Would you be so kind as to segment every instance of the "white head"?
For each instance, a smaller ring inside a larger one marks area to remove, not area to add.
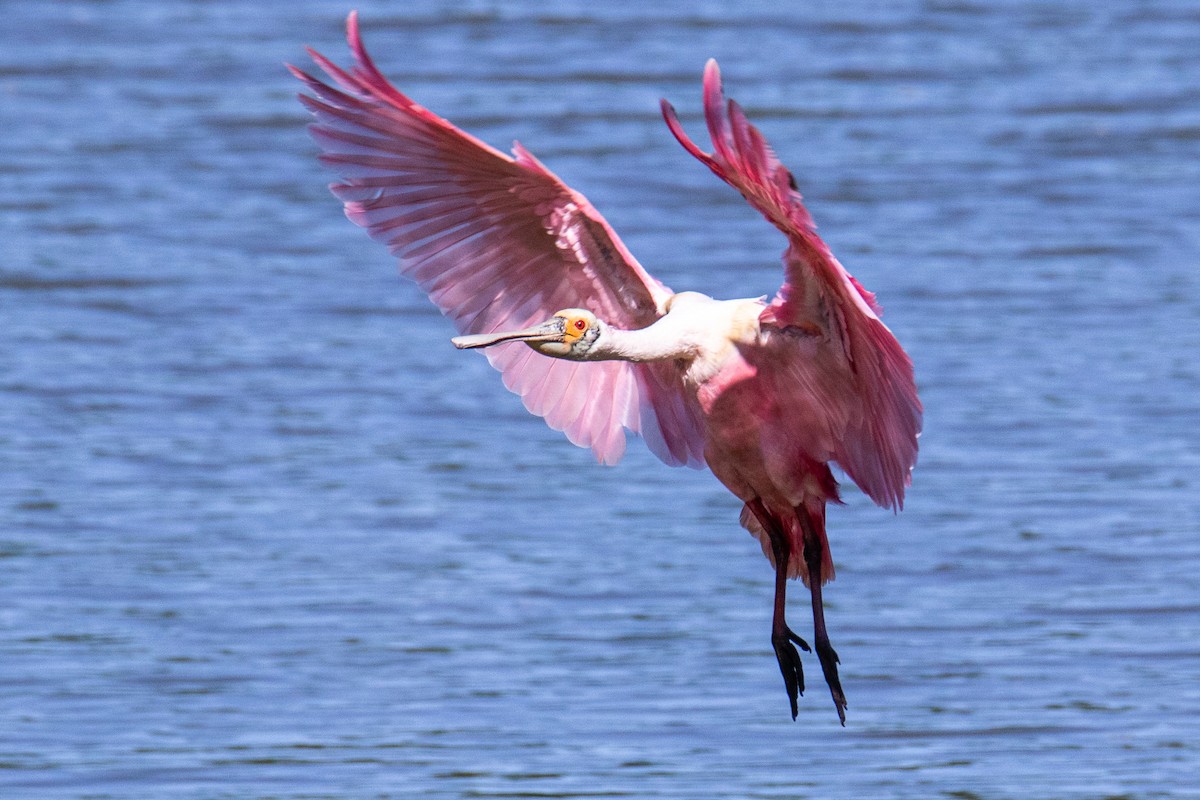
[[[548,356],[573,360],[586,360],[594,345],[604,331],[604,326],[594,314],[586,309],[572,308],[556,312],[549,320],[529,328],[514,331],[460,336],[451,340],[458,349],[471,349],[485,347],[510,341],[522,341],[540,353]]]

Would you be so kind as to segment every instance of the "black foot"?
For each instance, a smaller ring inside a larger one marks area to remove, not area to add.
[[[838,674],[837,666],[840,662],[836,652],[827,639],[816,639],[816,651],[821,664],[825,679],[829,687],[841,724],[845,727],[845,711],[847,704]]]
[[[805,687],[801,660],[793,642],[807,652],[811,652],[809,645],[786,626],[782,632],[773,633],[772,642],[783,677],[790,704],[792,719],[796,719],[798,715],[798,696],[802,695]]]

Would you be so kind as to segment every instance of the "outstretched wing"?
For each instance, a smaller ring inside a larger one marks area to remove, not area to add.
[[[494,149],[412,101],[391,85],[375,66],[361,43],[356,14],[349,14],[347,36],[356,64],[347,72],[314,51],[308,51],[340,90],[290,66],[316,97],[299,96],[318,119],[309,129],[323,151],[320,159],[339,173],[343,181],[330,185],[349,217],[398,257],[402,273],[414,279],[462,333],[486,333],[529,326],[564,308],[585,307],[616,328],[639,329],[658,319],[671,292],[643,269],[592,205],[517,144],[512,158]],[[490,348],[486,355],[527,408],[578,445],[591,448],[600,461],[614,464],[625,451],[625,428],[642,435],[651,449],[667,463],[703,466],[703,439],[698,422],[683,398],[680,371],[672,364],[582,363],[547,358],[520,344]]]
[[[881,319],[876,299],[845,270],[818,235],[791,173],[781,164],[767,142],[734,101],[724,102],[718,65],[710,59],[704,75],[704,112],[715,152],[705,153],[686,136],[671,105],[663,100],[663,114],[673,134],[688,151],[739,192],[789,239],[784,256],[785,282],[760,319],[763,325],[797,338],[817,334],[829,342],[837,358],[824,357],[818,365],[796,363],[782,370],[780,402],[811,412],[817,410],[830,427],[825,436],[832,457],[877,504],[899,509],[916,460],[918,436],[922,425],[922,407],[916,391],[911,361]]]

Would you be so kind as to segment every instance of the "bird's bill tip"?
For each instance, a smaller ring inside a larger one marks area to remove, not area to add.
[[[485,347],[505,341],[505,339],[493,334],[477,334],[454,337],[450,340],[457,349],[473,349]]]

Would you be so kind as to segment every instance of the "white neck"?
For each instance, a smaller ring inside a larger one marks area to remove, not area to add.
[[[622,330],[606,325],[586,356],[586,360],[619,360],[635,362],[669,360],[695,357],[694,349],[687,341],[670,331],[668,326],[661,325],[661,321],[639,330]]]

